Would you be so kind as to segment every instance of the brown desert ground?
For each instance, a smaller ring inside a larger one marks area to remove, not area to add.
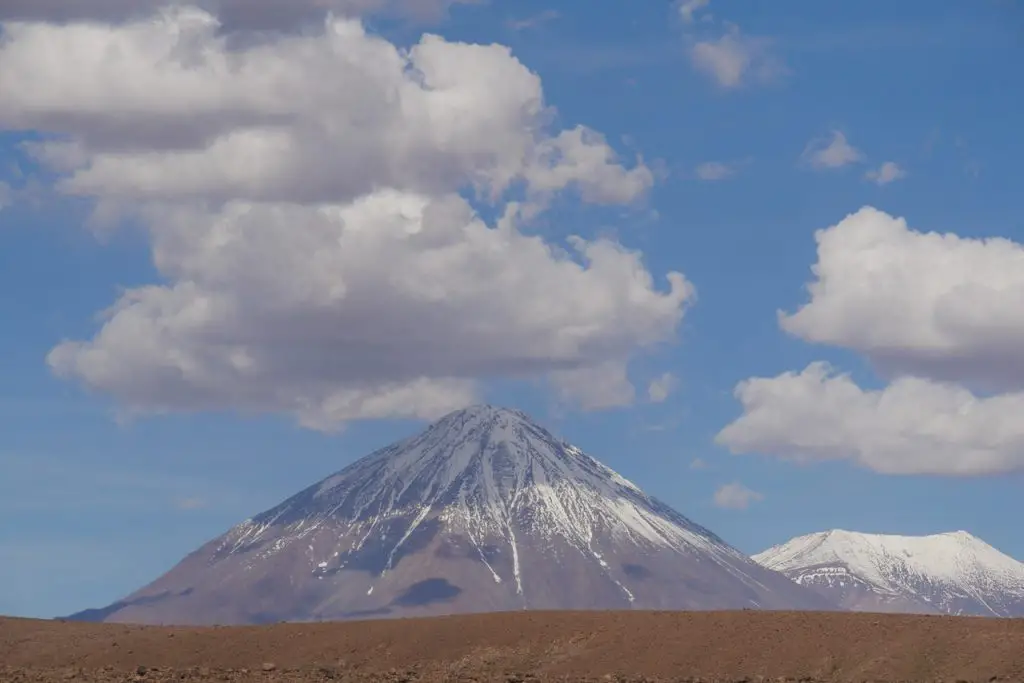
[[[1024,681],[1024,620],[845,613],[742,612],[522,612],[420,619],[240,627],[181,628],[114,625],[0,618],[0,680],[5,682],[65,681],[390,681],[499,681],[506,683],[537,681],[839,681]]]

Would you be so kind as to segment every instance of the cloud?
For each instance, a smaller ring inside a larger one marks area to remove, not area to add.
[[[639,198],[654,180],[643,164],[626,170],[600,135],[581,126],[548,136],[539,131],[547,114],[539,79],[501,46],[452,43],[428,34],[407,52],[365,31],[358,20],[333,20],[319,31],[234,48],[217,32],[218,18],[193,8],[165,12],[155,19],[118,26],[95,24],[11,24],[0,47],[0,126],[12,129],[40,129],[60,137],[29,146],[36,158],[64,176],[57,187],[67,193],[119,201],[200,200],[219,202],[235,199],[275,202],[348,201],[383,186],[436,194],[471,186],[493,198],[521,181],[530,193],[549,194],[571,186],[589,201],[612,203]]]
[[[907,172],[895,162],[889,161],[885,161],[879,168],[868,170],[865,174],[865,178],[874,182],[880,186],[882,186],[906,177]]]
[[[650,381],[648,388],[648,397],[651,402],[658,403],[664,402],[675,389],[678,384],[677,378],[671,373],[666,372]]]
[[[550,374],[550,381],[555,387],[562,401],[575,404],[586,410],[595,410],[629,406],[635,398],[635,389],[629,379],[625,363],[614,361],[608,361],[598,365],[566,370],[555,371]]]
[[[804,150],[801,158],[817,169],[831,169],[838,168],[864,160],[863,154],[849,143],[844,133],[837,130],[833,130],[830,138],[821,138],[811,141]]]
[[[736,165],[722,162],[712,161],[699,164],[695,169],[695,174],[698,179],[706,181],[716,181],[726,179],[733,176],[737,171]]]
[[[579,262],[535,237],[521,234],[508,216],[496,227],[487,226],[459,196],[431,198],[384,190],[345,206],[231,204],[215,214],[183,209],[152,217],[155,263],[174,284],[130,289],[109,312],[107,322],[92,341],[63,343],[49,354],[49,363],[61,377],[76,377],[142,411],[235,409],[294,413],[308,426],[324,428],[348,419],[395,416],[431,418],[474,401],[476,377],[525,377],[552,372],[562,385],[585,386],[587,391],[567,392],[589,409],[619,404],[625,399],[625,361],[635,349],[670,338],[693,291],[681,274],[669,274],[670,290],[658,291],[637,254],[605,240],[571,242]]]
[[[813,269],[817,279],[809,285],[810,301],[791,314],[778,314],[782,329],[806,341],[839,347],[863,354],[891,383],[881,389],[867,390],[824,363],[813,363],[802,371],[745,380],[734,391],[743,408],[743,414],[719,433],[715,440],[735,452],[756,452],[799,461],[847,460],[886,474],[985,475],[1024,470],[1024,424],[1020,419],[1024,405],[1024,317],[1019,304],[1024,294],[1024,247],[1005,238],[978,239],[910,230],[905,220],[867,206],[817,234],[818,259]]]
[[[769,41],[763,38],[744,36],[735,25],[730,25],[727,31],[716,40],[704,40],[695,42],[690,50],[691,61],[696,69],[711,77],[721,88],[734,89],[748,83],[769,83],[785,73],[786,69],[782,62],[769,52]]]
[[[709,468],[708,464],[703,459],[699,458],[694,458],[689,465],[690,469],[695,470],[704,470]]]
[[[694,22],[696,17],[696,13],[706,8],[709,4],[710,0],[684,0],[679,7],[679,11],[680,17],[684,23],[689,24]]]
[[[505,24],[514,31],[520,31],[535,28],[560,18],[561,14],[558,10],[548,9],[525,18],[519,19],[510,19]]]
[[[304,23],[320,21],[328,11],[341,16],[378,15],[403,18],[423,22],[435,22],[443,17],[451,6],[462,4],[478,4],[482,0],[193,0],[191,4],[222,18],[222,27],[228,29],[251,29],[260,30],[286,28],[294,28]],[[35,21],[60,23],[90,20],[121,22],[138,20],[150,16],[153,12],[177,4],[164,0],[4,0],[0,5],[0,22],[31,22]]]
[[[886,374],[906,374],[966,383],[992,390],[1024,390],[1024,311],[1019,304],[1024,297],[1024,246],[1004,238],[974,239],[948,234],[910,230],[906,220],[866,206],[831,227],[816,232],[817,262],[812,268],[817,278],[808,285],[810,300],[792,314],[779,313],[780,326],[789,333],[809,342],[836,346],[861,352]]]
[[[801,462],[845,460],[884,474],[919,474],[957,476],[999,474],[1024,470],[1024,424],[1019,417],[1024,409],[1024,392],[981,398],[956,385],[911,377],[901,377],[882,390],[868,391],[857,386],[848,375],[837,374],[826,363],[813,363],[799,373],[789,372],[773,378],[752,378],[740,383],[735,392],[744,409],[742,416],[719,432],[715,441],[736,453],[759,453]]]
[[[206,507],[207,503],[204,499],[197,497],[187,497],[176,500],[175,504],[178,509],[184,511],[190,511],[202,509]]]
[[[218,32],[218,18],[199,9],[178,8],[142,22],[9,25],[0,50],[0,127],[41,129],[46,136],[31,148],[37,159],[59,174],[58,190],[95,199],[101,216],[135,216],[147,226],[161,283],[128,290],[105,314],[105,323],[92,339],[64,341],[47,358],[56,374],[112,396],[130,413],[206,410],[288,413],[310,428],[330,429],[350,419],[401,416],[431,418],[475,400],[482,379],[544,377],[583,407],[605,407],[633,400],[626,364],[636,352],[671,339],[695,290],[681,273],[669,273],[663,287],[644,266],[641,255],[609,240],[576,237],[557,245],[519,229],[555,196],[569,191],[590,204],[628,204],[643,196],[654,178],[642,161],[627,167],[599,133],[582,127],[553,131],[539,79],[500,45],[469,45],[427,35],[406,51],[366,32],[359,21],[335,18],[316,30],[234,45]]]
[[[733,482],[721,486],[715,492],[713,500],[716,506],[724,509],[743,510],[747,509],[752,503],[763,500],[763,495],[750,489],[738,482]]]

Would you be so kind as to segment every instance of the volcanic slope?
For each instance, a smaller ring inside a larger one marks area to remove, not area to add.
[[[848,609],[856,610],[986,616],[1024,616],[1024,564],[964,531],[922,536],[882,535],[833,530],[798,537],[753,556],[765,567],[781,571],[801,585],[814,589]]]
[[[833,602],[758,564],[575,447],[555,437],[520,411],[477,405],[445,416],[420,434],[377,451],[205,544],[153,583],[109,607],[74,615],[79,619],[168,624],[229,624],[408,616],[529,609],[708,609],[725,608],[832,609]]]

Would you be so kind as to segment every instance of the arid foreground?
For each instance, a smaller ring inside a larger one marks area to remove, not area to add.
[[[7,681],[481,681],[524,682],[532,680],[737,681],[771,680],[816,681],[1024,681],[1024,620],[828,613],[694,612],[692,613],[646,612],[534,613],[527,612],[425,619],[319,624],[287,624],[261,627],[173,628],[0,619],[0,680]]]

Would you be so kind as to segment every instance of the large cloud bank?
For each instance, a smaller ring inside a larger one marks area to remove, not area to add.
[[[38,162],[58,175],[58,191],[95,200],[100,215],[140,217],[151,234],[154,261],[165,282],[127,291],[105,314],[105,323],[92,339],[66,341],[50,352],[49,363],[58,374],[115,397],[128,411],[229,410],[288,412],[310,427],[330,428],[350,419],[392,416],[432,417],[476,399],[481,380],[542,376],[565,398],[585,407],[608,407],[633,400],[625,366],[636,352],[672,339],[694,289],[679,272],[658,283],[637,253],[608,240],[578,237],[560,246],[523,227],[561,193],[593,205],[628,204],[642,198],[654,178],[642,161],[622,160],[599,133],[584,127],[552,128],[540,79],[501,45],[466,45],[428,34],[407,50],[367,31],[359,19],[330,15],[317,31],[275,32],[256,40],[234,41],[210,7],[175,7],[125,18],[112,0],[110,17],[44,17],[42,6],[4,24],[0,53],[0,128],[44,133],[28,150]],[[488,224],[476,210],[482,205],[499,218]]]

